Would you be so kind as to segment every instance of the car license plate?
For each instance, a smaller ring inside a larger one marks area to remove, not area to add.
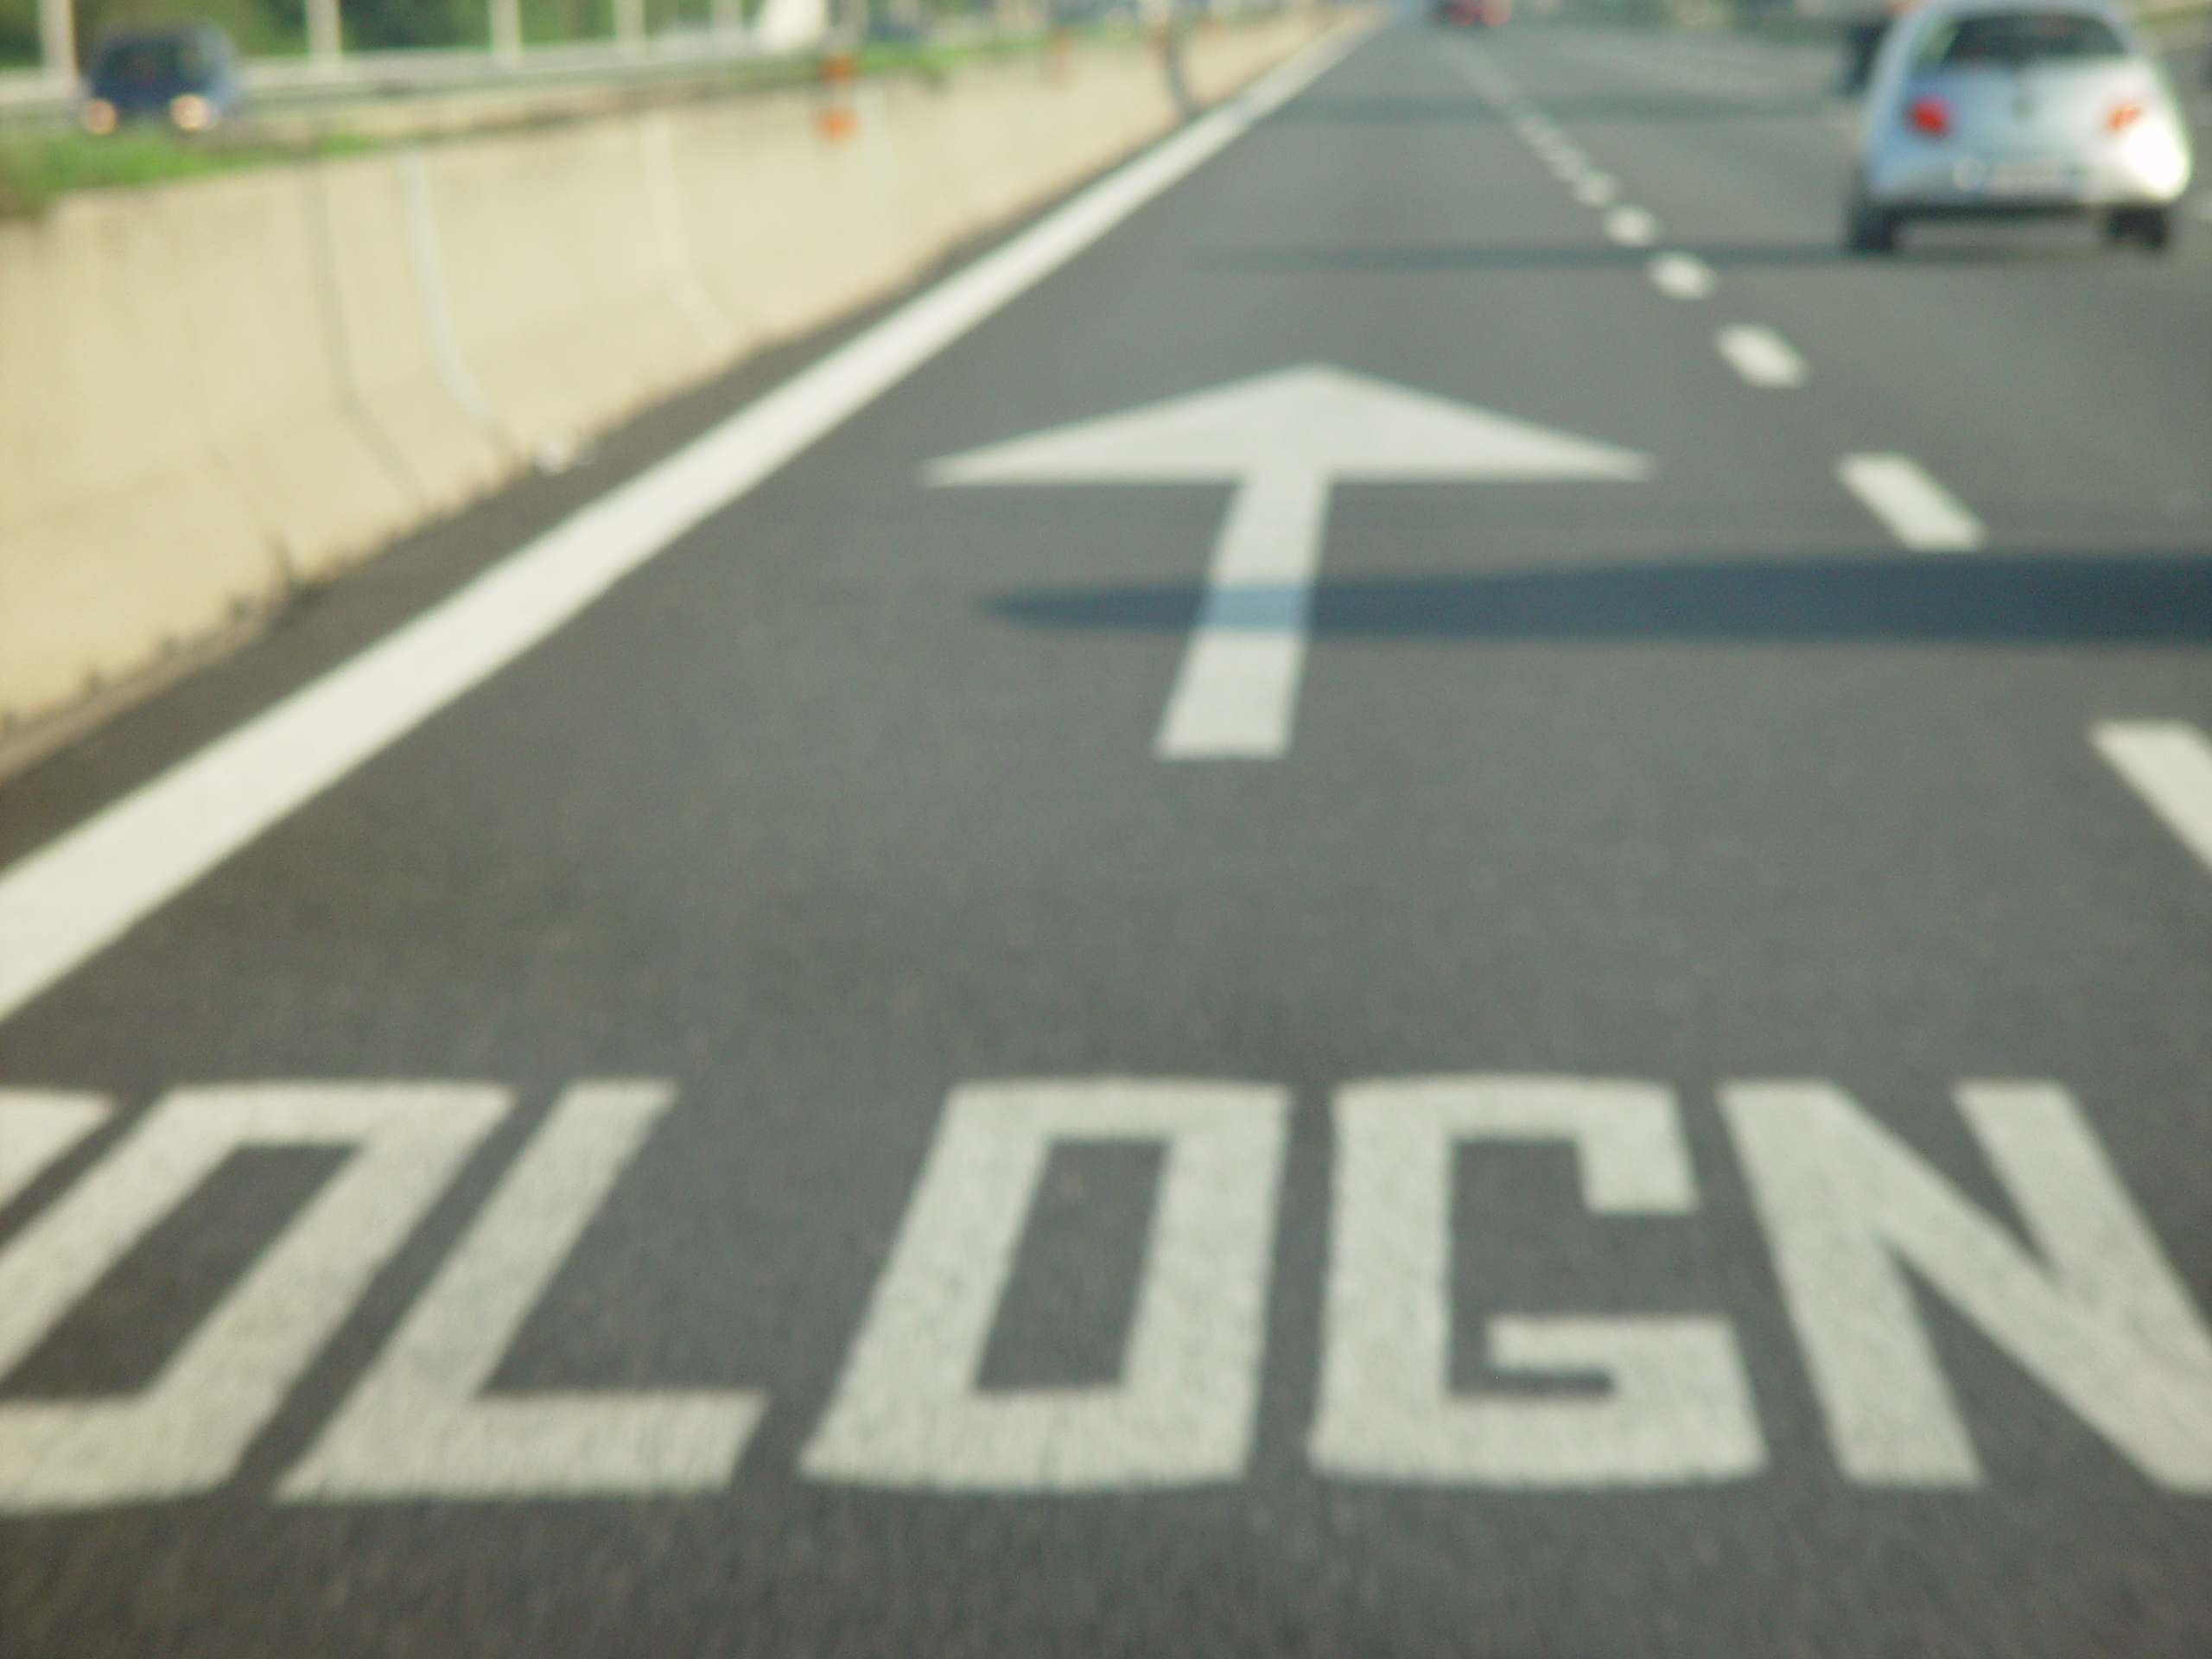
[[[2075,169],[2056,162],[2015,162],[1993,164],[1990,168],[1986,187],[1992,194],[2018,195],[2052,195],[2068,194],[2075,184]]]

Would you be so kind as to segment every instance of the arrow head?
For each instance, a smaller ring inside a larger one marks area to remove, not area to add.
[[[925,476],[940,485],[1017,485],[1116,481],[1135,483],[1237,480],[1261,472],[1287,471],[1350,480],[1638,479],[1649,475],[1650,461],[1638,454],[1318,364],[1282,371],[968,452],[931,463]]]

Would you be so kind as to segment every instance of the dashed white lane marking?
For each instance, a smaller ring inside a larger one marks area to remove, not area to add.
[[[1747,384],[1760,388],[1791,388],[1803,385],[1808,371],[1804,359],[1785,340],[1770,328],[1755,325],[1735,325],[1720,329],[1715,338],[1715,346],[1722,356]]]
[[[385,639],[0,874],[0,1020],[22,1007],[290,813],[552,634],[682,535],[740,498],[918,368],[1210,160],[1339,60],[1366,31],[1338,30],[1236,98],[1083,193],[1038,224],[920,296],[656,466],[593,503]]]
[[[1979,548],[1986,537],[1980,521],[1911,459],[1901,454],[1862,454],[1845,457],[1837,468],[1841,480],[1905,547],[1922,551],[1962,551]]]
[[[1605,234],[1615,242],[1626,246],[1648,246],[1657,239],[1659,226],[1656,217],[1644,208],[1630,206],[1614,207],[1603,220]]]
[[[2092,730],[2094,747],[2182,842],[2208,867],[2212,867],[2212,745],[2196,727],[2179,721],[2102,722]]]
[[[1575,186],[1576,199],[1584,205],[1593,207],[1607,206],[1614,200],[1618,192],[1618,181],[1609,175],[1597,173],[1586,175]]]
[[[1654,257],[1646,269],[1650,279],[1662,292],[1672,298],[1687,301],[1701,300],[1711,296],[1715,286],[1714,274],[1704,261],[1688,252],[1669,251]]]

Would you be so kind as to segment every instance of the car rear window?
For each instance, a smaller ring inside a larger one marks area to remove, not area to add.
[[[113,42],[103,54],[95,74],[99,81],[129,86],[149,86],[202,78],[209,73],[208,54],[201,41],[190,35],[130,38]]]
[[[2118,34],[2105,20],[2091,15],[2039,10],[1975,15],[1938,22],[1930,30],[1918,57],[1921,68],[1969,67],[1980,65],[2018,66],[2035,61],[2109,58],[2126,55]]]

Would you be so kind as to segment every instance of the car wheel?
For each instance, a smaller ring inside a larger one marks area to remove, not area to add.
[[[2112,245],[2132,241],[2147,251],[2164,252],[2171,245],[2173,235],[2173,214],[2166,207],[2133,207],[2115,209],[2107,217],[2105,228],[2106,239]]]
[[[1856,253],[1890,253],[1895,251],[1898,244],[1899,215],[1861,200],[1853,204],[1847,215],[1845,240],[1848,251]]]

